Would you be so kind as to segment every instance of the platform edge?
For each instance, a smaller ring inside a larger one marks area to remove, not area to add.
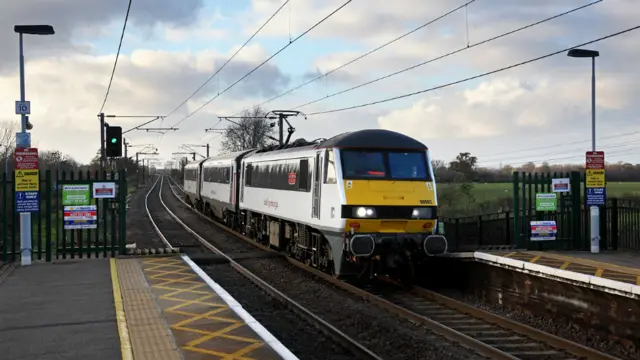
[[[119,280],[118,277],[116,259],[111,257],[110,262],[110,268],[113,291],[114,302],[117,324],[121,348],[121,355],[123,360],[134,360],[133,352],[125,313]]]
[[[286,360],[298,360],[300,359],[296,356],[251,315],[242,307],[240,303],[233,298],[229,293],[212,279],[196,264],[191,260],[187,254],[182,254],[181,257],[202,280],[227,303],[235,314],[242,318],[246,325],[256,332],[261,339],[267,344],[279,355]]]
[[[581,286],[592,288],[598,288],[606,292],[631,298],[637,299],[640,294],[640,286],[608,279],[600,278],[591,275],[576,273],[570,271],[558,269],[542,265],[530,263],[514,259],[503,260],[498,256],[489,254],[482,252],[474,252],[474,258],[478,261],[505,267],[521,272],[539,274],[566,282],[577,283]]]

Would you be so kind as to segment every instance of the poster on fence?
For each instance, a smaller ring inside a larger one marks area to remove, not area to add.
[[[64,213],[63,217],[64,223],[64,229],[68,230],[81,229],[97,229],[97,205],[88,205],[86,206],[64,206]]]
[[[556,221],[531,221],[530,224],[531,234],[530,241],[543,241],[556,240],[557,234],[557,228]]]

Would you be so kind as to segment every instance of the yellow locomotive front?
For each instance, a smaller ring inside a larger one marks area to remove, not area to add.
[[[423,144],[409,137],[393,132],[393,139],[389,139],[383,144],[372,144],[365,148],[342,148],[339,152],[344,193],[344,204],[341,211],[345,224],[345,241],[350,254],[349,262],[356,263],[372,260],[385,270],[396,270],[405,275],[412,276],[414,265],[428,256],[446,252],[447,248],[446,240],[443,236],[433,235],[437,226],[437,197],[436,184],[428,150]]]

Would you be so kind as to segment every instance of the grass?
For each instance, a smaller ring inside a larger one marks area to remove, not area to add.
[[[475,183],[472,192],[477,201],[484,202],[512,196],[513,190],[513,184],[510,182],[506,183]],[[606,194],[608,198],[616,197],[623,198],[623,197],[640,196],[640,182],[608,182],[606,189]],[[452,184],[439,184],[438,187],[444,190],[456,185]]]

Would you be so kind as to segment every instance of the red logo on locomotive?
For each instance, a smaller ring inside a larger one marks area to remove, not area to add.
[[[291,172],[289,173],[288,174],[288,184],[291,185],[295,185],[297,176],[295,172]]]

